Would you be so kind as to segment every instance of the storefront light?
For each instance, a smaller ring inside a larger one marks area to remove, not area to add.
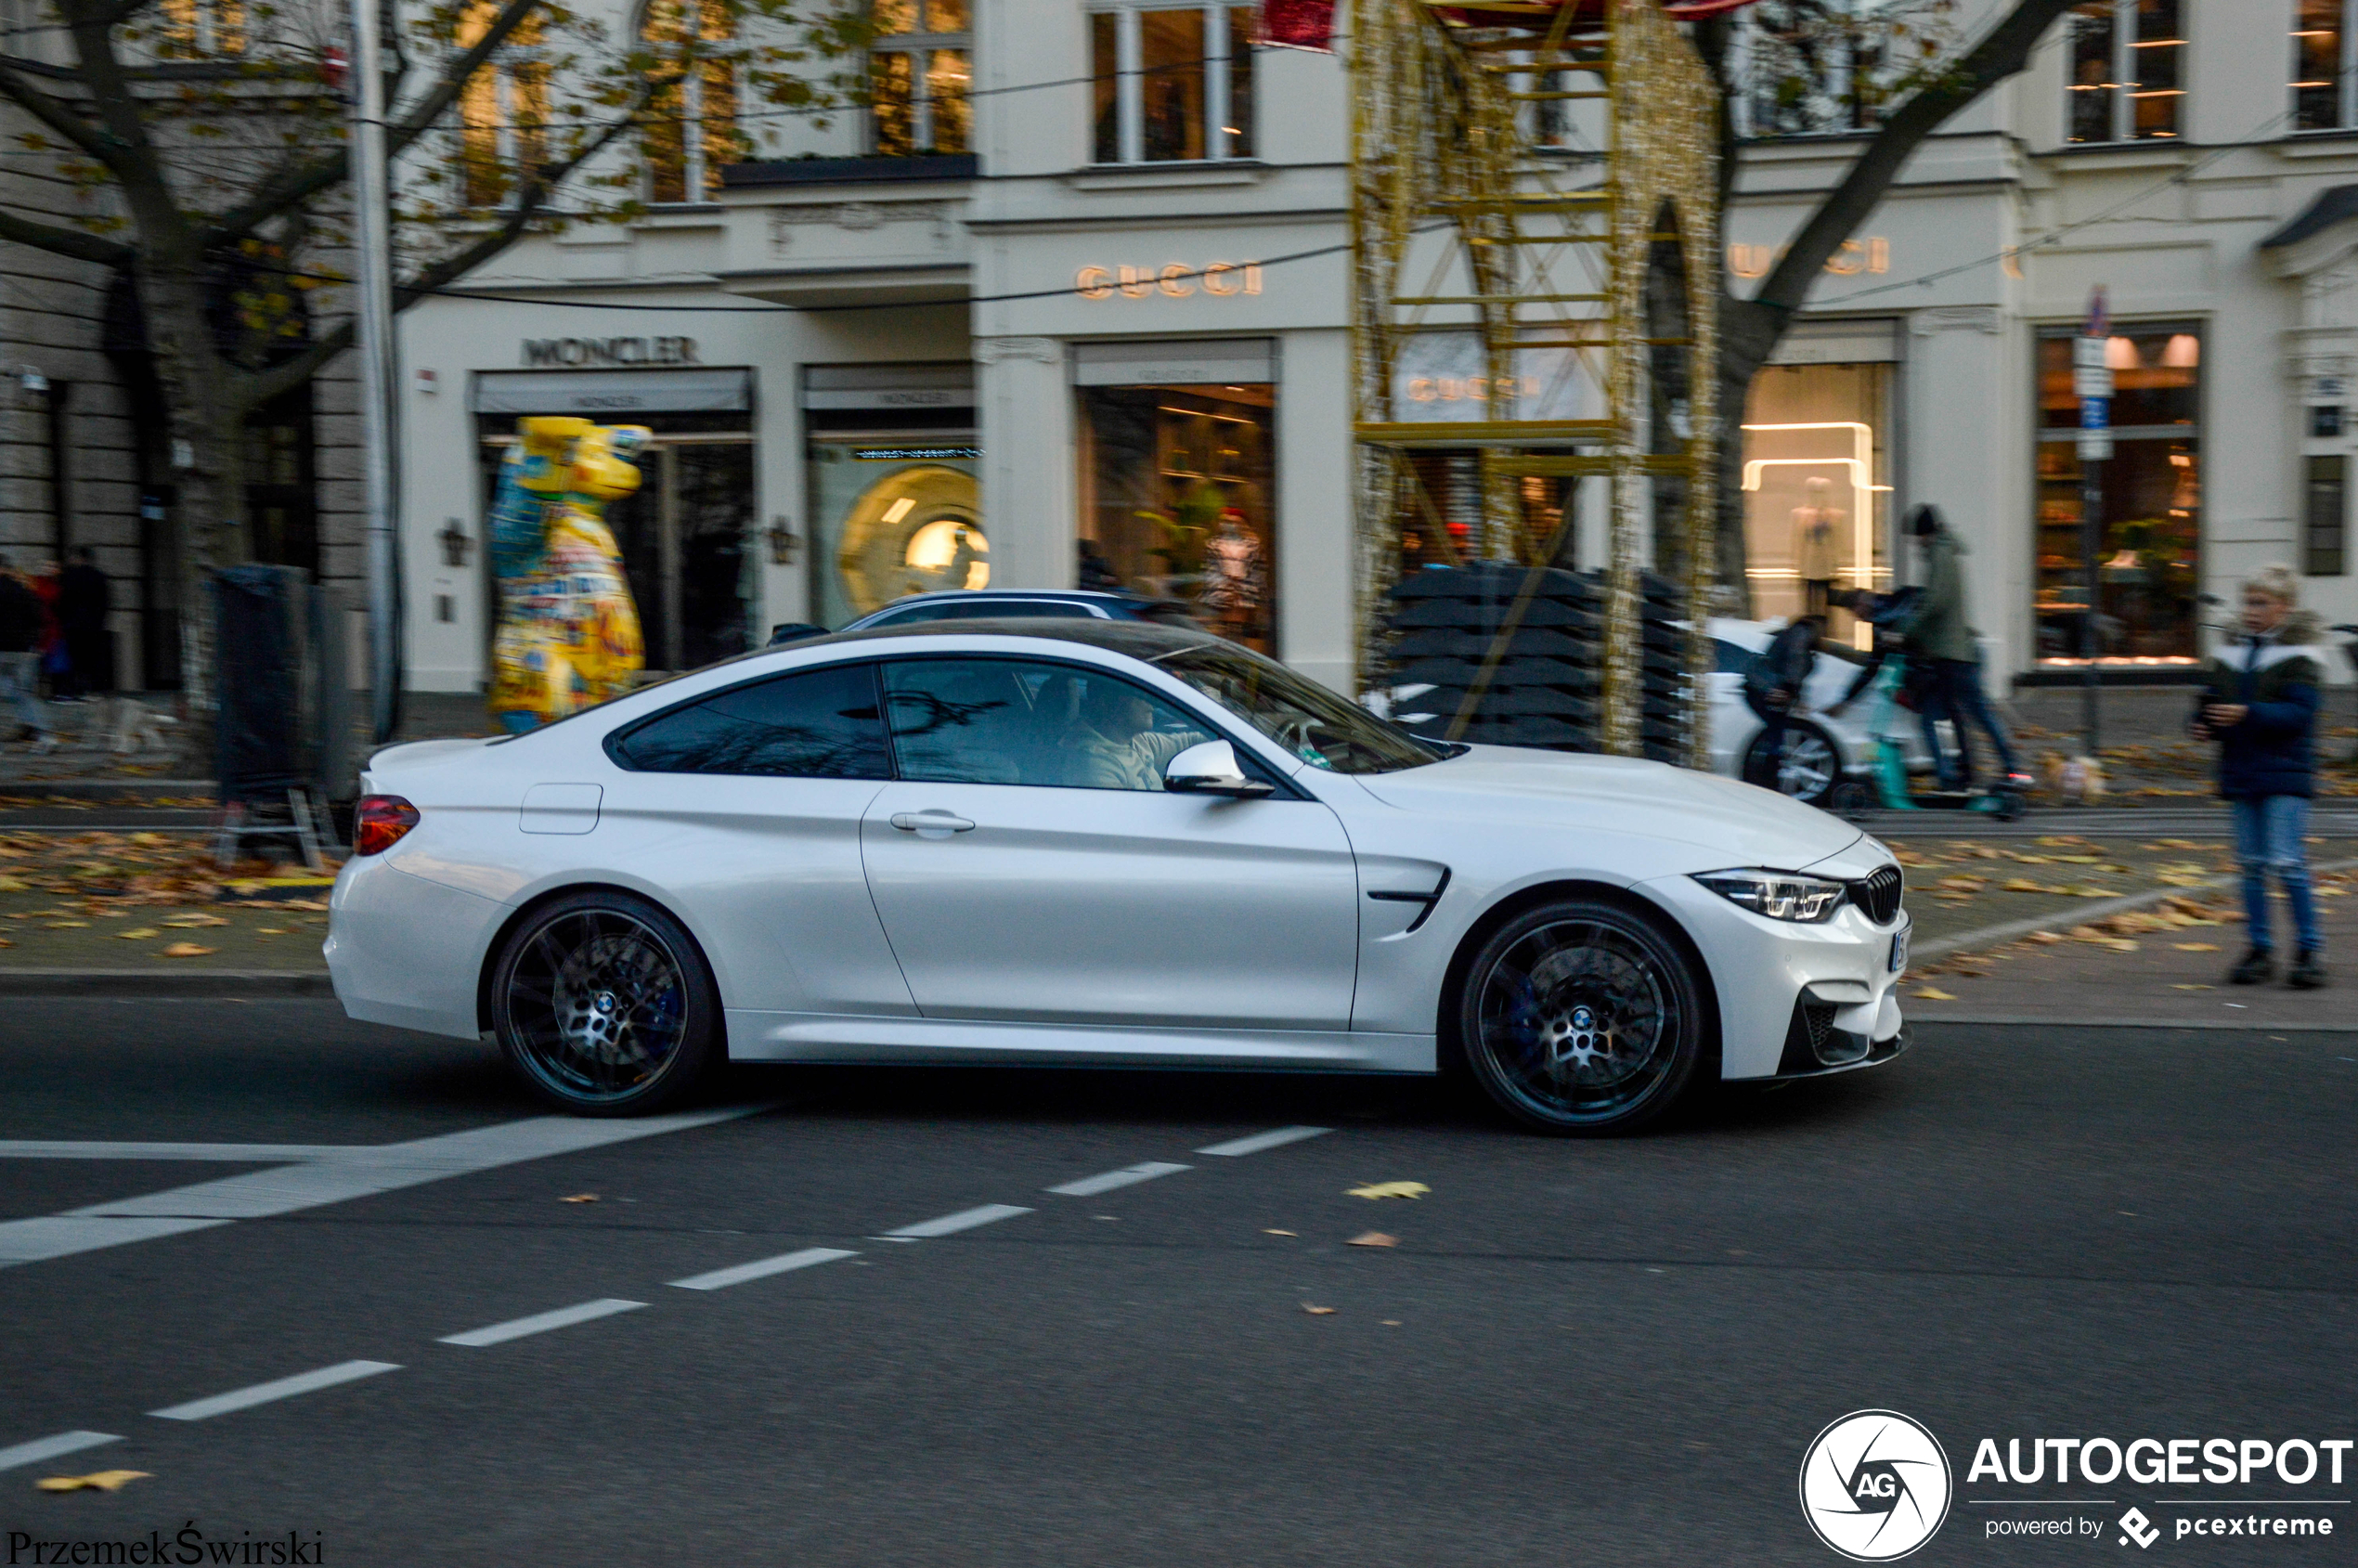
[[[2124,336],[2116,335],[2109,338],[2106,348],[2105,360],[2107,367],[2116,371],[2141,369],[2144,368],[2133,340]]]
[[[2198,367],[2200,359],[2199,339],[2192,333],[2176,333],[2170,338],[2164,351],[2161,364],[2170,369],[2191,369]]]

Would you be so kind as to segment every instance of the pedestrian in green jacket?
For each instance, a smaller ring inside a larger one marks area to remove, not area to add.
[[[1937,507],[1920,504],[1909,514],[1908,528],[1924,553],[1924,585],[1916,611],[1904,628],[1908,658],[1927,663],[1930,672],[1927,704],[1923,709],[1929,746],[1938,763],[1943,783],[1951,789],[1970,788],[1973,775],[1973,753],[1968,722],[1976,723],[1988,733],[1997,755],[2002,782],[2027,782],[2004,729],[1991,710],[1981,683],[1978,649],[1967,609],[1961,559],[1967,551],[1963,540],[1947,528]],[[1948,717],[1954,724],[1959,756],[1953,768],[1939,747],[1935,719]]]

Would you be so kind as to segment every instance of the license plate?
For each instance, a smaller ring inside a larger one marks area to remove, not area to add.
[[[1893,937],[1888,964],[1889,973],[1898,974],[1906,968],[1911,928],[1904,928]]]

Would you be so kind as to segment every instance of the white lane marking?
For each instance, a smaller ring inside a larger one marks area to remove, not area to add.
[[[0,1449],[0,1471],[14,1469],[120,1440],[118,1435],[78,1430]]]
[[[892,1240],[917,1240],[952,1234],[1030,1212],[1029,1208],[994,1203],[897,1228],[882,1235],[878,1239]]]
[[[0,1224],[0,1268],[213,1227],[228,1222],[215,1219],[45,1216]]]
[[[369,1360],[351,1360],[318,1369],[148,1413],[154,1418],[186,1421],[200,1420],[398,1369],[398,1365]]]
[[[858,1255],[855,1251],[833,1248],[811,1248],[668,1282],[674,1288],[696,1290],[715,1290],[752,1280]]]
[[[518,1163],[717,1123],[772,1108],[762,1104],[629,1121],[591,1121],[567,1117],[537,1118],[397,1144],[343,1147],[332,1160],[291,1164],[71,1211],[66,1214],[0,1223],[0,1268],[175,1234],[227,1221],[272,1216]]]
[[[437,1342],[476,1348],[486,1347],[644,1307],[646,1302],[616,1299],[602,1299],[441,1338]]]
[[[1088,1197],[1189,1170],[1189,1165],[1165,1162],[1146,1162],[1125,1169],[1080,1179],[1045,1189],[1054,1194],[1075,1197]]]
[[[112,1160],[208,1161],[266,1163],[290,1163],[331,1160],[356,1153],[354,1146],[153,1142],[38,1140],[0,1140],[0,1158]]]
[[[1330,1128],[1312,1126],[1292,1126],[1233,1140],[1196,1150],[1198,1155],[1220,1157],[1242,1157],[1327,1134]]]

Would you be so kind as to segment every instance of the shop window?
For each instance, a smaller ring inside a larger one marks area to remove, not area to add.
[[[1166,8],[1140,6],[1095,11],[1089,17],[1093,68],[1093,160],[1101,163],[1130,163],[1255,157],[1253,15],[1250,6]]]
[[[874,34],[870,43],[870,136],[873,152],[882,156],[964,152],[970,148],[971,36],[967,0],[879,0],[873,10]]]
[[[1098,386],[1082,387],[1082,549],[1095,555],[1108,580],[1143,593],[1187,602],[1207,627],[1263,653],[1275,653],[1276,529],[1274,508],[1275,386],[1267,382],[1238,385]]]
[[[492,60],[473,74],[460,91],[460,198],[465,207],[477,209],[499,205],[546,157],[549,117],[549,65],[542,56],[543,22],[538,12],[522,21]],[[475,46],[495,20],[500,8],[495,0],[475,0],[460,17],[455,41],[460,51]]]
[[[2115,455],[2102,463],[2095,644],[2100,663],[2132,667],[2192,665],[2196,660],[2201,517],[2200,334],[2194,326],[2124,325],[2106,343],[2117,391],[2110,408]],[[2035,609],[2039,656],[2046,664],[2078,664],[2089,616],[2081,528],[2082,465],[2076,450],[2079,413],[2073,375],[2073,329],[2058,327],[2041,338],[2038,355],[2040,426],[2036,464]]]
[[[1769,366],[1756,375],[1747,401],[1743,434],[1748,584],[1753,616],[1780,620],[1806,613],[1827,614],[1830,636],[1865,647],[1869,630],[1830,602],[1839,590],[1884,590],[1891,586],[1888,458],[1890,365],[1878,363]]]
[[[2352,62],[2348,52],[2358,31],[2358,0],[2297,0],[2291,40],[2291,89],[2294,129],[2303,131],[2339,129],[2358,123],[2358,98],[2353,98]]]
[[[2340,576],[2346,574],[2347,496],[2348,457],[2343,454],[2312,455],[2305,460],[2306,472],[2304,522],[2304,574],[2313,577]]]
[[[1883,41],[1875,27],[1873,0],[1763,0],[1743,13],[1745,93],[1737,104],[1744,135],[1756,137],[1838,134],[1872,127],[1880,118]]]
[[[2066,139],[2078,144],[2179,137],[2186,80],[2183,0],[2085,0],[2069,17]]]
[[[654,719],[610,744],[616,761],[634,771],[801,778],[884,779],[891,777],[887,743],[878,701],[874,666],[833,667],[736,687]]]
[[[659,58],[653,72],[654,86],[644,111],[646,129],[643,136],[647,200],[658,203],[702,201],[718,187],[720,168],[743,157],[746,145],[738,123],[736,67],[726,55],[733,36],[733,22],[726,0],[650,0],[641,32]]]

